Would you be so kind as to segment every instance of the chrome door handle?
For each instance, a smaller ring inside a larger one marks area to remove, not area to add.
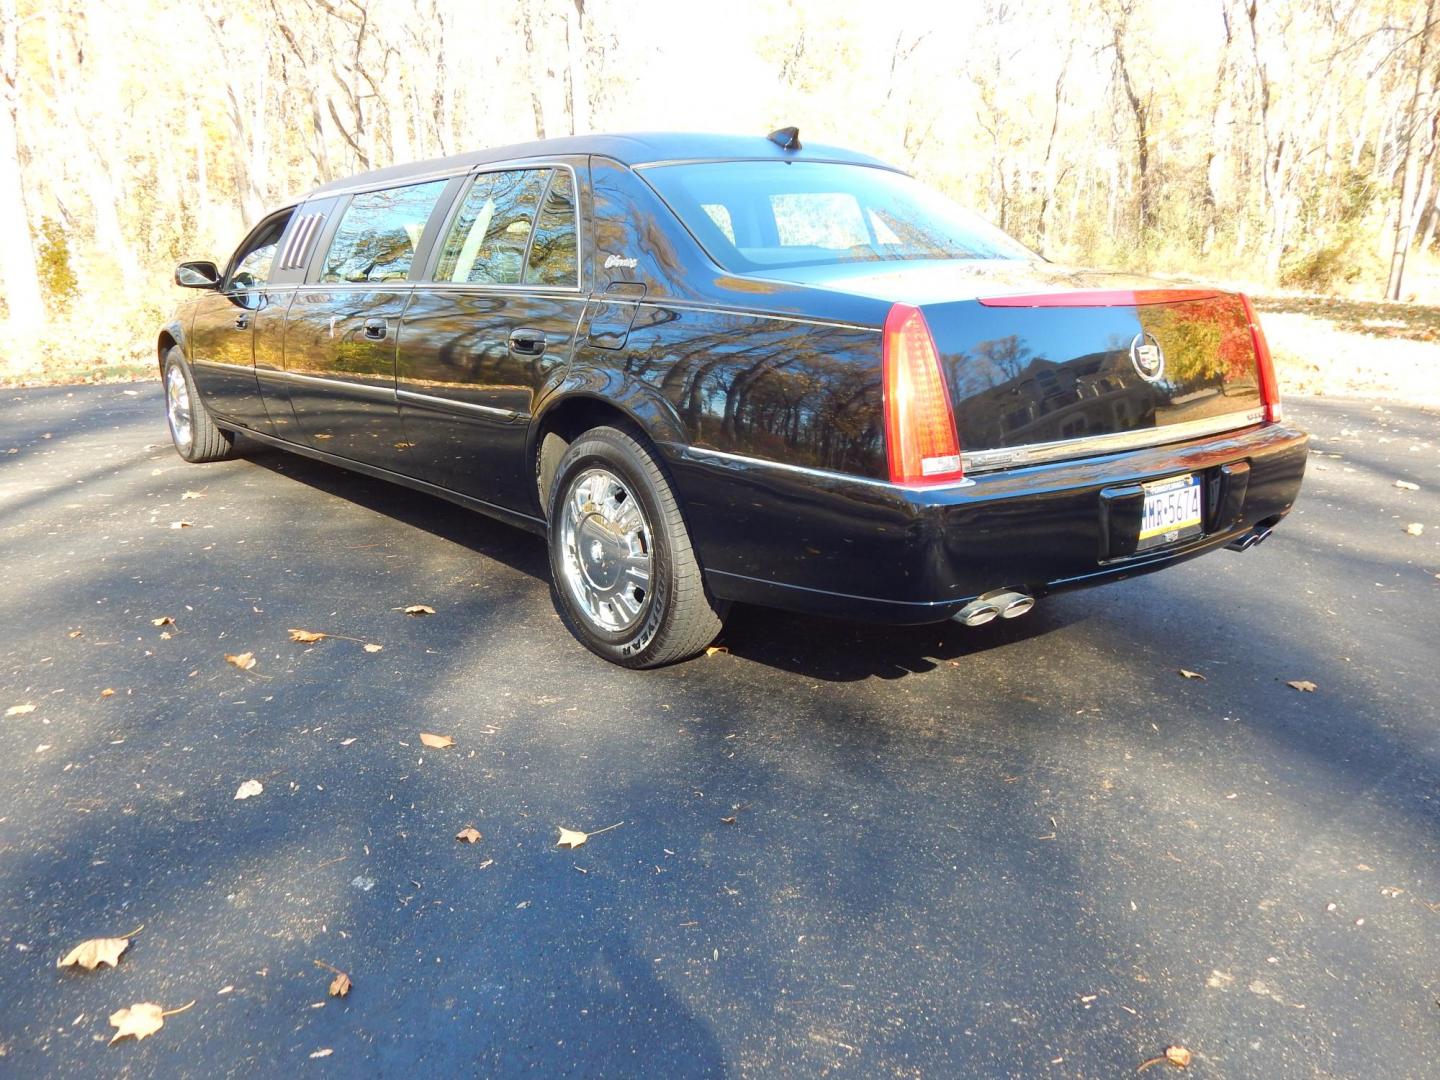
[[[382,340],[387,336],[388,328],[386,320],[377,318],[367,319],[364,325],[364,336],[371,340]]]
[[[547,342],[545,333],[539,330],[527,328],[518,328],[509,335],[509,349],[517,355],[530,356],[539,356],[544,353]]]

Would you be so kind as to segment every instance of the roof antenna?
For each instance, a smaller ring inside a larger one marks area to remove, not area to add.
[[[791,126],[778,129],[770,133],[767,138],[785,150],[801,150],[798,127]]]

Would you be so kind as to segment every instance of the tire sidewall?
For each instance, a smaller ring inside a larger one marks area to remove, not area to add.
[[[196,449],[199,437],[197,408],[200,404],[195,384],[181,348],[177,345],[166,352],[162,374],[162,391],[166,393],[166,425],[176,452],[186,461],[193,462],[196,458]],[[185,383],[190,402],[191,418],[191,438],[189,448],[182,447],[176,438],[170,419],[168,400],[168,379],[171,368],[178,368]]]
[[[555,603],[569,629],[590,649],[611,662],[628,667],[645,667],[663,635],[673,600],[673,551],[651,477],[632,449],[604,431],[591,431],[581,436],[563,458],[551,490],[547,511],[550,527],[548,544]],[[646,518],[652,550],[652,590],[644,616],[635,626],[621,632],[608,632],[594,626],[576,607],[565,581],[563,533],[559,525],[562,506],[574,477],[594,464],[615,472],[640,501]]]

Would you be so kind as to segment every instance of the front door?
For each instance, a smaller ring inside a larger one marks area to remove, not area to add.
[[[263,221],[234,254],[218,292],[204,294],[197,305],[189,336],[187,354],[198,390],[209,408],[226,419],[266,432],[271,430],[254,371],[254,339],[256,319],[277,301],[266,289],[278,243],[290,216],[289,210]],[[281,294],[281,303],[289,297]]]
[[[395,398],[394,367],[399,326],[410,296],[410,272],[430,218],[446,185],[444,180],[354,195],[333,232],[333,239],[310,273],[310,283],[298,286],[285,323],[284,380],[301,440],[324,452],[404,473],[414,473],[405,456],[408,449]]]
[[[425,478],[443,487],[514,510],[534,512],[533,476],[524,463],[528,421],[545,387],[559,379],[569,359],[584,304],[579,273],[576,182],[571,168],[559,164],[478,173],[456,208],[431,261],[435,264],[428,283],[418,285],[401,327],[395,383],[411,451]]]

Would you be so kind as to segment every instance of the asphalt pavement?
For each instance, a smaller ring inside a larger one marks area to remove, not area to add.
[[[1289,412],[1316,436],[1298,508],[1265,545],[1095,590],[1050,598],[1013,624],[892,630],[737,608],[716,655],[650,673],[611,668],[572,641],[553,610],[541,541],[443,502],[253,444],[234,462],[192,467],[168,447],[158,384],[0,391],[0,715],[0,879],[0,1075],[37,1076],[463,1075],[570,1077],[1123,1077],[1173,1044],[1190,1050],[1194,1077],[1434,1076],[1440,1012],[1440,414],[1369,402],[1289,401]],[[55,964],[76,943],[140,928],[116,967],[87,972]],[[151,1037],[108,1045],[111,1012],[142,1001],[178,1010]],[[579,849],[556,847],[560,827],[593,833]],[[348,996],[327,996],[334,968],[350,975]],[[454,738],[445,749],[422,745],[421,732]],[[292,643],[291,628],[331,635]]]

